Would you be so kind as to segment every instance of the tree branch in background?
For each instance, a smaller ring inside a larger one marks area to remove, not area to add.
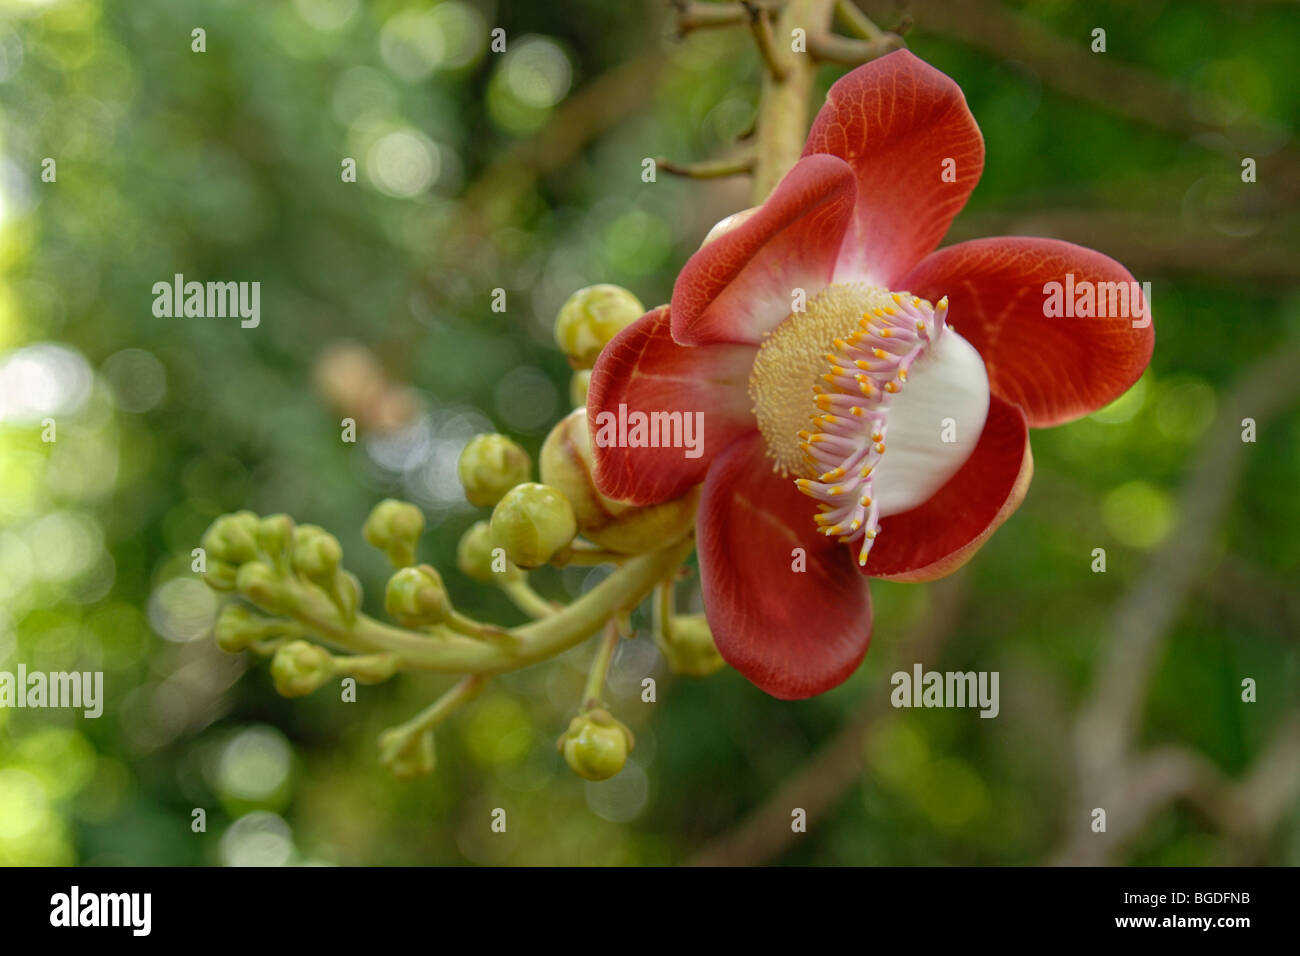
[[[1107,111],[1184,138],[1192,138],[1235,159],[1253,152],[1269,154],[1280,144],[1283,132],[1252,116],[1230,126],[1206,120],[1196,101],[1148,70],[1130,65],[1108,55],[1094,55],[1085,44],[1064,38],[1036,20],[991,0],[911,0],[912,13],[925,29],[1022,64],[1057,89]],[[1300,154],[1290,145],[1275,152],[1276,186],[1290,198],[1300,195]],[[1203,136],[1209,132],[1226,134],[1227,140]]]
[[[752,0],[748,3],[736,2],[691,2],[687,0],[669,0],[676,11],[676,27],[679,38],[697,30],[737,26],[749,22],[752,15],[749,8],[775,13],[779,8],[779,3]]]
[[[796,835],[791,830],[791,812],[795,807],[805,809],[809,826],[827,816],[848,790],[861,780],[865,767],[866,736],[872,726],[891,710],[888,692],[869,697],[851,715],[844,725],[820,750],[786,780],[771,797],[745,817],[735,828],[713,839],[688,863],[706,866],[753,866],[776,859],[789,848]],[[914,659],[935,660],[958,623],[966,594],[965,574],[959,573],[933,585],[930,590],[931,605],[927,617],[910,640],[892,646],[891,670],[905,653]]]
[[[1058,238],[1093,248],[1103,249],[1137,275],[1166,274],[1236,278],[1268,283],[1280,287],[1293,286],[1300,277],[1300,258],[1290,245],[1285,233],[1290,224],[1283,222],[1261,234],[1237,237],[1205,230],[1191,231],[1182,227],[1177,213],[1107,209],[1058,209],[1021,212],[972,212],[959,217],[945,240],[950,243],[991,235],[1028,235]]]
[[[1245,373],[1206,436],[1179,501],[1181,521],[1153,556],[1147,569],[1113,612],[1111,637],[1093,693],[1079,712],[1074,741],[1077,796],[1071,812],[1070,837],[1055,859],[1059,863],[1098,864],[1119,851],[1154,813],[1175,799],[1189,798],[1221,825],[1231,816],[1253,832],[1271,827],[1277,820],[1279,792],[1293,794],[1300,785],[1300,746],[1287,742],[1300,712],[1289,714],[1280,739],[1260,758],[1243,784],[1229,784],[1203,757],[1180,748],[1166,748],[1145,755],[1132,753],[1140,727],[1140,711],[1158,656],[1182,604],[1200,576],[1239,479],[1249,445],[1241,440],[1241,420],[1250,417],[1259,428],[1300,398],[1300,346],[1293,345],[1267,357]],[[1107,833],[1090,832],[1090,810],[1100,807],[1107,811]]]
[[[737,158],[693,163],[677,163],[662,157],[656,157],[655,162],[656,168],[660,171],[673,175],[696,179],[711,179],[750,174],[754,171],[755,159],[751,154]]]

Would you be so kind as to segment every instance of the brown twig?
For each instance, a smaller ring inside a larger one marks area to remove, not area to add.
[[[686,0],[670,0],[676,12],[676,27],[679,38],[697,30],[731,27],[745,24],[751,16],[747,6],[753,6],[765,10],[775,12],[779,7],[778,3],[754,0],[749,4],[738,2],[709,3]]]
[[[752,154],[732,159],[686,163],[678,163],[659,156],[655,160],[656,168],[660,171],[673,175],[696,179],[713,179],[739,175],[753,174],[755,162]]]
[[[844,37],[829,33],[818,33],[808,36],[808,51],[820,62],[825,62],[856,66],[905,47],[905,41],[895,33],[883,33],[875,39],[867,40]]]
[[[752,0],[741,0],[749,16],[749,26],[759,52],[772,78],[783,83],[789,74],[789,67],[776,47],[771,18],[767,10],[760,6]]]
[[[1107,111],[1184,138],[1194,139],[1235,159],[1256,152],[1270,156],[1278,172],[1273,183],[1289,195],[1300,195],[1300,154],[1289,145],[1273,153],[1282,134],[1257,117],[1247,116],[1230,125],[1208,121],[1198,103],[1149,70],[1130,65],[1109,54],[1093,54],[1086,44],[1064,38],[1037,21],[998,2],[935,0],[911,0],[912,11],[926,29],[1021,64],[1057,89]],[[1207,138],[1204,133],[1226,134]]]
[[[1300,397],[1300,377],[1294,374],[1300,362],[1300,345],[1271,354],[1243,376],[1203,441],[1204,449],[1181,494],[1179,512],[1184,519],[1155,553],[1147,569],[1115,609],[1110,626],[1111,639],[1093,693],[1080,711],[1075,730],[1075,758],[1078,792],[1065,845],[1055,857],[1058,863],[1095,864],[1118,852],[1155,812],[1175,799],[1197,797],[1199,804],[1214,806],[1255,793],[1262,802],[1232,811],[1247,814],[1255,830],[1275,822],[1273,796],[1279,784],[1258,785],[1258,790],[1242,790],[1245,784],[1229,784],[1200,756],[1180,748],[1165,748],[1148,754],[1134,754],[1132,748],[1140,727],[1140,709],[1160,650],[1184,600],[1201,575],[1215,535],[1230,502],[1250,444],[1241,441],[1241,420],[1250,417],[1260,427]],[[1249,780],[1278,760],[1291,777],[1300,776],[1300,748],[1285,746],[1284,740],[1258,761]],[[1107,810],[1107,832],[1094,834],[1089,826],[1092,807]],[[1267,768],[1270,782],[1282,772]]]

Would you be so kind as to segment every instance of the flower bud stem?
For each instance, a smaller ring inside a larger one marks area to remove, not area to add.
[[[652,605],[652,628],[657,645],[661,647],[672,642],[672,615],[674,600],[676,572],[663,579],[657,584]]]
[[[600,699],[607,674],[616,648],[620,639],[620,630],[616,622],[611,620],[606,626],[597,648],[583,694],[582,711],[586,712],[603,706]]]
[[[522,612],[535,619],[541,619],[554,615],[557,611],[557,606],[540,595],[521,577],[501,584],[501,589],[506,595]]]
[[[292,608],[290,613],[312,633],[334,645],[358,654],[397,653],[404,669],[475,674],[495,674],[518,669],[550,658],[593,636],[612,616],[632,610],[651,592],[658,581],[675,570],[694,547],[689,536],[661,550],[631,558],[600,583],[565,608],[556,609],[530,589],[510,595],[519,604],[520,594],[527,594],[526,603],[540,605],[546,616],[508,631],[511,643],[475,639],[444,625],[435,625],[424,631],[407,630],[358,613],[348,624],[323,590],[296,580],[283,581],[283,591]]]
[[[581,542],[575,542],[572,546],[563,550],[553,557],[550,563],[556,567],[573,566],[595,566],[612,563],[617,564],[621,563],[627,559],[628,555],[620,553],[593,545],[588,545]]]
[[[480,675],[471,675],[462,679],[430,705],[402,724],[395,727],[389,732],[395,735],[400,734],[408,740],[416,737],[434,728],[461,705],[475,697],[486,683],[486,678]]]
[[[500,643],[507,646],[511,645],[516,641],[508,629],[493,624],[478,622],[461,613],[453,611],[445,623],[450,629],[467,636]]]
[[[402,663],[400,656],[392,654],[375,654],[337,657],[332,658],[336,676],[355,676],[359,682],[369,684],[378,683],[391,677],[400,667]]]

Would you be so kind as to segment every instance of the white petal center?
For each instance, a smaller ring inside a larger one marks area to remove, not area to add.
[[[925,502],[951,478],[972,454],[982,432],[989,408],[988,378],[984,363],[975,348],[952,329],[946,327],[932,347],[911,367],[907,387],[893,397],[888,410],[887,448],[874,471],[874,496],[879,505],[881,517],[906,511]]]

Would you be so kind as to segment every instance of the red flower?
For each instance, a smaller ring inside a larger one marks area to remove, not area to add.
[[[644,505],[670,500],[703,481],[697,535],[706,614],[721,655],[757,686],[779,698],[802,698],[835,687],[852,673],[867,651],[872,621],[867,576],[919,582],[949,574],[966,561],[1022,501],[1033,471],[1027,428],[1061,424],[1092,412],[1125,392],[1147,366],[1155,342],[1144,300],[1126,269],[1105,255],[1065,242],[1032,238],[986,238],[933,251],[976,184],[983,166],[983,139],[956,83],[909,53],[901,50],[858,68],[835,83],[811,130],[803,156],[760,207],[729,222],[688,261],[676,281],[670,305],[649,312],[608,344],[594,368],[588,399],[598,487],[606,495]],[[614,447],[596,428],[597,415],[624,411],[704,413],[702,454],[692,458],[671,447]]]

